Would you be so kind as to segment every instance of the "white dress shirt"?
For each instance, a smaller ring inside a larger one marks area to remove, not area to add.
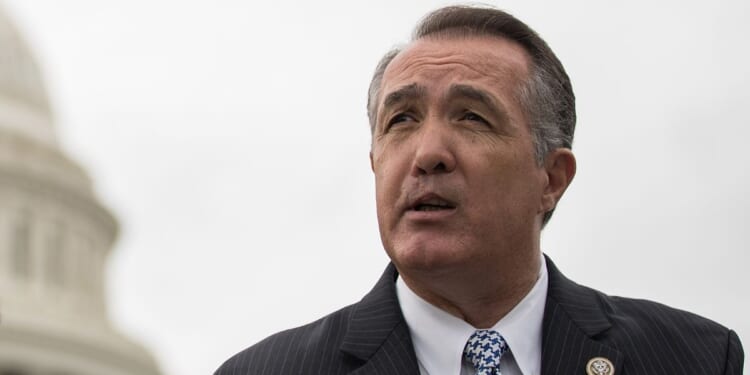
[[[463,351],[468,339],[477,329],[461,319],[450,314],[429,303],[414,293],[399,277],[396,283],[397,296],[411,335],[421,375],[473,375],[475,371],[472,365],[463,359]],[[500,370],[503,375],[539,375],[541,371],[541,358],[542,324],[548,285],[548,278],[546,264],[542,258],[538,279],[527,295],[505,316],[491,328],[501,334],[509,345],[510,351],[501,357]]]

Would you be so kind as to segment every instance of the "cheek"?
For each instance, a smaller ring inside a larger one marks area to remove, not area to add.
[[[407,186],[411,181],[409,175],[411,163],[408,156],[398,150],[389,148],[377,151],[386,153],[373,153],[376,196],[376,204],[377,214],[381,235],[385,237],[390,237],[389,233],[393,232],[399,224],[401,216],[400,208],[403,207]]]
[[[408,169],[405,169],[406,159],[403,154],[392,147],[387,147],[379,146],[373,152],[373,168],[375,179],[377,196],[379,197],[388,195],[398,191]]]
[[[401,191],[399,182],[392,177],[385,178],[381,176],[376,183],[376,206],[378,219],[383,222],[383,224],[397,220],[396,206],[398,207],[401,197]]]
[[[401,179],[397,176],[399,175],[389,159],[382,157],[376,158],[373,164],[375,179],[376,199],[378,214],[379,218],[385,216],[392,208],[399,197],[399,193],[401,184]]]
[[[502,158],[495,154],[487,159],[488,163],[481,169],[483,173],[472,180],[481,182],[474,185],[477,187],[481,186],[481,192],[473,189],[475,194],[482,197],[485,202],[498,202],[501,209],[510,211],[527,210],[532,207],[536,208],[541,195],[540,169],[531,158],[524,154],[518,153],[506,153]]]

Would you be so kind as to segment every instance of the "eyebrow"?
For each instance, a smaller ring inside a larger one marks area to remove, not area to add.
[[[388,94],[384,99],[383,104],[383,108],[386,108],[394,106],[404,102],[413,101],[423,98],[427,95],[427,91],[425,87],[417,84],[413,83],[402,87]]]
[[[502,120],[504,122],[509,122],[510,120],[507,108],[486,91],[470,85],[460,84],[454,84],[449,89],[446,96],[447,102],[451,102],[460,99],[467,99],[471,101],[477,102],[496,115],[498,119]]]
[[[461,84],[455,84],[450,87],[446,96],[448,102],[458,99],[463,98],[478,102],[491,109],[495,109],[499,112],[506,112],[502,104],[493,99],[490,94],[485,91],[469,85]]]

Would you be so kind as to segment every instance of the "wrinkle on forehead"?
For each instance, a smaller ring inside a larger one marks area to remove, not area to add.
[[[386,70],[384,76],[384,83],[391,79],[408,77],[414,74],[414,71],[427,69],[439,76],[442,70],[461,68],[468,77],[474,79],[484,77],[489,78],[502,76],[503,79],[512,78],[514,83],[520,81],[528,76],[530,59],[526,51],[518,44],[505,38],[494,36],[477,36],[475,37],[440,37],[420,39],[410,44],[395,57]],[[510,82],[496,82],[504,85]]]
[[[492,92],[501,95],[497,99],[519,105],[517,91],[529,74],[530,58],[525,50],[517,43],[501,37],[491,36],[475,36],[470,37],[444,37],[419,39],[409,45],[393,59],[385,71],[383,80],[381,84],[379,112],[383,109],[383,100],[389,93],[414,83],[435,85],[443,87],[469,82],[480,83]],[[517,117],[521,118],[526,117],[519,113]]]

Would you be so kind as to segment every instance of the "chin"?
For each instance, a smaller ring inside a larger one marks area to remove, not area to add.
[[[423,271],[436,272],[443,270],[447,270],[464,265],[470,260],[471,256],[465,251],[456,250],[463,248],[451,243],[431,241],[421,241],[418,243],[407,243],[390,246],[386,246],[386,252],[401,273],[410,271],[423,272]]]

